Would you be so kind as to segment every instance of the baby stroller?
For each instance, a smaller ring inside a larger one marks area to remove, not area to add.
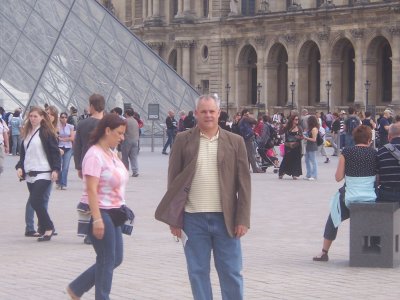
[[[265,171],[270,167],[274,167],[273,171],[275,174],[278,173],[279,169],[279,160],[277,156],[276,152],[273,145],[272,147],[268,148],[263,148],[261,147],[257,149],[261,159],[261,166],[260,166],[263,171]]]

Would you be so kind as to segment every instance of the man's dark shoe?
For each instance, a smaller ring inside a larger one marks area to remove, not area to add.
[[[139,173],[134,173],[133,172],[132,177],[138,177],[139,175]]]
[[[167,155],[169,154],[165,151],[163,151],[162,154]]]

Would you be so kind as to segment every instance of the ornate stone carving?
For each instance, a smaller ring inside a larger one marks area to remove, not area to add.
[[[303,9],[301,5],[301,4],[296,3],[292,3],[288,8],[287,10],[290,11],[298,11]]]
[[[266,37],[264,36],[259,36],[261,37],[257,37],[255,38],[255,42],[257,45],[264,46],[266,43]]]
[[[295,33],[289,33],[285,35],[284,36],[284,37],[287,42],[288,43],[293,44],[297,41],[297,37]]]
[[[320,6],[320,8],[328,9],[332,9],[336,7],[334,3],[332,3],[332,0],[325,0],[324,3],[323,2]]]
[[[258,11],[258,14],[266,14],[270,12],[269,6],[269,4],[270,6],[269,1],[265,0],[261,0],[260,3],[260,7]]]
[[[236,46],[236,44],[237,44],[235,39],[222,39],[221,42],[221,46],[224,47]]]
[[[360,39],[364,38],[364,29],[351,29],[350,31],[352,35],[355,39]]]
[[[158,50],[162,49],[165,45],[164,42],[156,41],[148,41],[150,42],[146,42],[146,43],[150,48],[154,50]]]
[[[175,47],[178,48],[192,48],[196,46],[196,42],[193,40],[177,40],[179,41],[175,41]]]
[[[391,26],[385,29],[392,35],[400,35],[400,27],[398,26]]]
[[[235,16],[239,15],[239,7],[238,0],[231,0],[230,3],[230,11],[229,16]]]
[[[317,35],[319,40],[322,41],[327,41],[329,38],[329,31],[321,31],[323,32],[318,32]]]

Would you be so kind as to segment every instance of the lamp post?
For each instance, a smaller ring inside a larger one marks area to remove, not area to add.
[[[365,109],[367,112],[368,108],[368,97],[369,89],[371,85],[372,84],[368,81],[370,80],[366,80],[365,84],[366,96],[366,109]]]
[[[294,108],[294,94],[295,88],[296,86],[294,82],[292,81],[290,85],[289,85],[291,92],[291,110],[295,109]]]
[[[327,113],[331,112],[330,111],[330,90],[332,86],[332,83],[329,81],[326,82],[327,98]]]
[[[226,91],[226,109],[228,114],[229,114],[228,110],[229,98],[229,94],[231,86],[230,86],[228,82],[225,87]]]
[[[259,115],[260,105],[260,98],[261,90],[262,86],[261,83],[258,83],[257,86],[257,111]]]

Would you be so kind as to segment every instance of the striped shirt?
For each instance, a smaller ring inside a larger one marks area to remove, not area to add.
[[[378,151],[378,169],[379,181],[382,186],[396,189],[400,189],[400,165],[398,161],[385,147],[381,147]],[[391,144],[395,145],[400,151],[400,137],[392,138]]]
[[[205,136],[204,134],[200,133],[200,139],[199,152],[194,176],[188,197],[188,200],[185,206],[185,211],[190,213],[207,212],[222,212],[221,199],[220,195],[219,174],[217,159],[218,143],[219,131],[215,136],[210,139]]]

